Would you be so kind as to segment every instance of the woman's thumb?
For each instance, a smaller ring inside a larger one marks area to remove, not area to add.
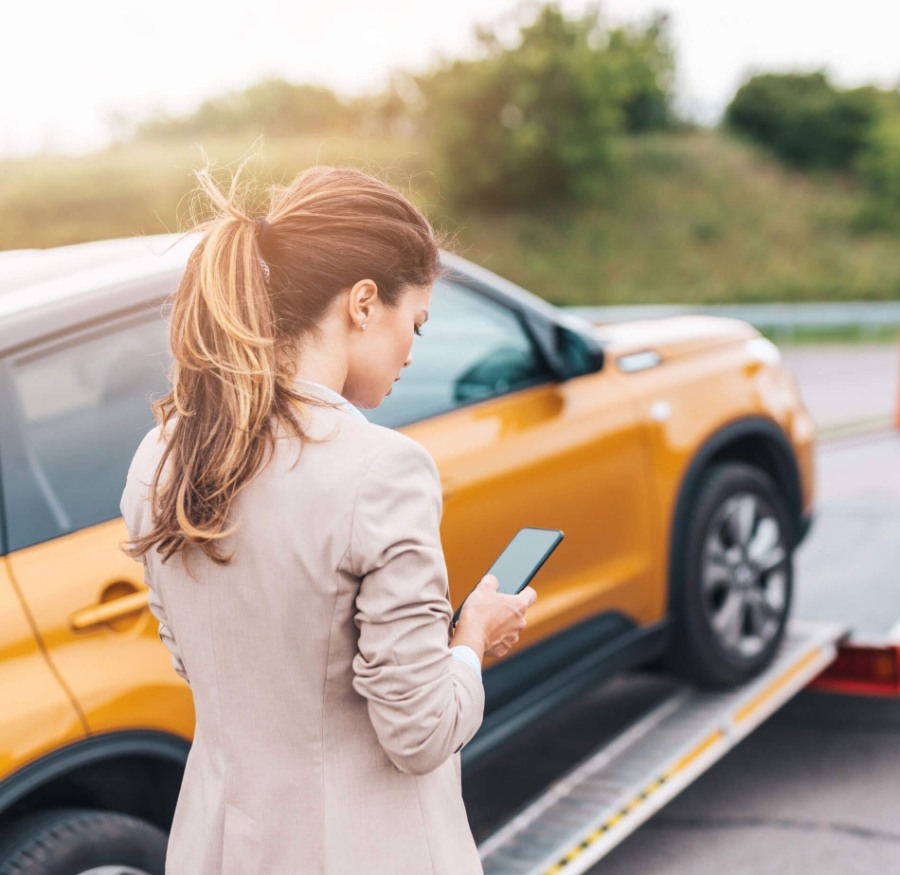
[[[483,577],[479,583],[479,587],[487,589],[496,592],[499,587],[499,580],[494,574],[488,574]]]

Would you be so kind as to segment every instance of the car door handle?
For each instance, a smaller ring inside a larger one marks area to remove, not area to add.
[[[147,609],[149,601],[149,592],[145,590],[135,592],[115,598],[107,602],[81,610],[70,616],[70,625],[73,630],[80,631],[98,625],[104,624],[123,616]]]

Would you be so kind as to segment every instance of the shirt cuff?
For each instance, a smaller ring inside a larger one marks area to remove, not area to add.
[[[451,656],[468,665],[478,674],[480,679],[482,676],[481,663],[477,655],[473,649],[466,645],[455,645],[450,648]]]

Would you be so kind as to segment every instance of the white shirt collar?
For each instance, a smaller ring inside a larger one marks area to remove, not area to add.
[[[319,388],[323,394],[332,400],[339,402],[342,408],[353,415],[365,421],[368,421],[364,414],[344,397],[329,387],[315,381],[299,377],[294,380],[298,383],[307,384]]]

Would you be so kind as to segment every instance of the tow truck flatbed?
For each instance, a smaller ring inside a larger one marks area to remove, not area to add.
[[[847,630],[844,625],[822,622],[792,621],[775,661],[762,675],[737,690],[710,691],[682,685],[610,743],[604,744],[478,846],[486,875],[578,875],[591,867],[788,700],[801,691],[834,660]]]

